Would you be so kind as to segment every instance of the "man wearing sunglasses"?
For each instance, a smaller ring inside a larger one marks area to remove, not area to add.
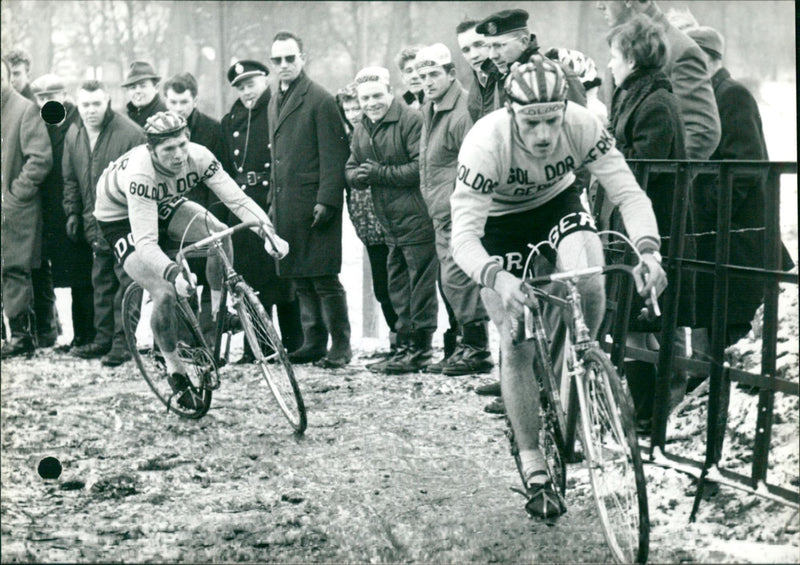
[[[347,140],[334,97],[306,76],[304,69],[306,58],[302,48],[302,40],[292,33],[283,31],[276,34],[273,41],[270,60],[279,84],[268,105],[269,136],[272,161],[271,171],[270,210],[278,234],[289,242],[293,255],[278,265],[278,276],[294,280],[300,305],[303,330],[303,346],[289,354],[293,363],[317,362],[321,367],[332,368],[344,367],[351,360],[350,331],[345,290],[338,279],[342,256],[342,211],[345,182],[344,167],[349,152]],[[331,335],[331,349],[327,350],[328,336]]]

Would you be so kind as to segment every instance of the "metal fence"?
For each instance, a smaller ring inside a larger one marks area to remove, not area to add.
[[[798,275],[781,270],[780,181],[782,175],[797,174],[797,162],[654,160],[630,160],[629,164],[644,188],[652,174],[672,173],[675,180],[671,230],[664,256],[669,285],[664,296],[660,350],[656,352],[626,346],[626,340],[632,290],[631,281],[618,281],[609,290],[610,328],[611,342],[604,344],[610,351],[613,362],[620,368],[626,358],[657,364],[657,376],[650,453],[651,462],[675,468],[695,476],[699,483],[690,520],[694,520],[706,483],[712,481],[800,508],[800,493],[796,490],[766,483],[775,393],[800,396],[800,384],[776,376],[779,283],[798,284]],[[730,368],[724,360],[729,280],[732,276],[754,278],[764,282],[764,296],[761,370],[758,374]],[[670,406],[670,377],[678,370],[710,375],[705,457],[702,462],[666,452],[665,445]],[[678,355],[675,349],[681,279],[694,271],[714,274],[710,361],[703,361]],[[732,196],[734,179],[745,177],[763,179],[765,206],[765,222],[763,228],[764,262],[763,269],[730,264]],[[738,382],[760,390],[751,474],[747,476],[719,468],[727,421],[731,382]],[[692,180],[699,174],[716,174],[719,184],[714,262],[686,258],[687,215],[691,201]]]

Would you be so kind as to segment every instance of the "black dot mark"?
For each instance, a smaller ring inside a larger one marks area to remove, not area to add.
[[[39,462],[37,470],[39,475],[44,479],[58,479],[62,471],[62,466],[59,460],[54,457],[49,456],[44,458]]]
[[[66,111],[64,105],[57,101],[51,100],[44,104],[41,109],[41,117],[47,124],[56,125],[63,121],[66,115]]]

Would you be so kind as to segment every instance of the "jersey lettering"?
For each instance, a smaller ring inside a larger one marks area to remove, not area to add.
[[[568,155],[563,161],[559,161],[554,165],[549,164],[545,165],[546,180],[550,181],[564,175],[575,168],[573,157]]]
[[[491,193],[496,186],[498,186],[498,182],[485,177],[480,173],[475,173],[471,181],[470,178],[471,170],[467,166],[462,164],[458,168],[457,178],[465,184],[474,190],[479,191],[485,194]]]
[[[160,192],[159,188],[144,184],[132,181],[129,187],[129,193],[132,195],[153,200],[158,201]]]
[[[585,161],[584,160],[584,165],[595,161],[604,155],[614,147],[614,140],[608,131],[604,129],[602,135],[595,145],[589,152]]]
[[[511,168],[509,172],[509,176],[506,184],[530,184],[528,177],[528,171],[518,168]]]

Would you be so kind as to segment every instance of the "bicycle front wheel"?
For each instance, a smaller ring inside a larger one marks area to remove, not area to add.
[[[306,411],[299,387],[294,375],[294,371],[282,342],[267,313],[250,286],[243,282],[238,282],[234,290],[234,300],[246,338],[256,359],[256,363],[264,377],[274,398],[296,433],[300,434],[305,431],[307,424]]]
[[[585,457],[595,500],[607,542],[616,561],[620,563],[645,562],[648,554],[649,540],[649,520],[645,478],[634,426],[632,404],[628,393],[607,355],[593,346],[585,352],[582,359],[583,369],[583,392],[580,396]]]
[[[183,418],[198,419],[205,415],[211,406],[212,390],[218,386],[219,378],[216,365],[212,355],[203,338],[194,315],[181,304],[175,309],[178,342],[176,349],[187,370],[187,376],[202,398],[202,406],[193,410],[180,406],[167,381],[166,368],[163,357],[155,343],[148,322],[153,307],[149,297],[137,283],[131,283],[124,294],[122,304],[123,327],[129,349],[144,379],[160,401],[172,412]]]

